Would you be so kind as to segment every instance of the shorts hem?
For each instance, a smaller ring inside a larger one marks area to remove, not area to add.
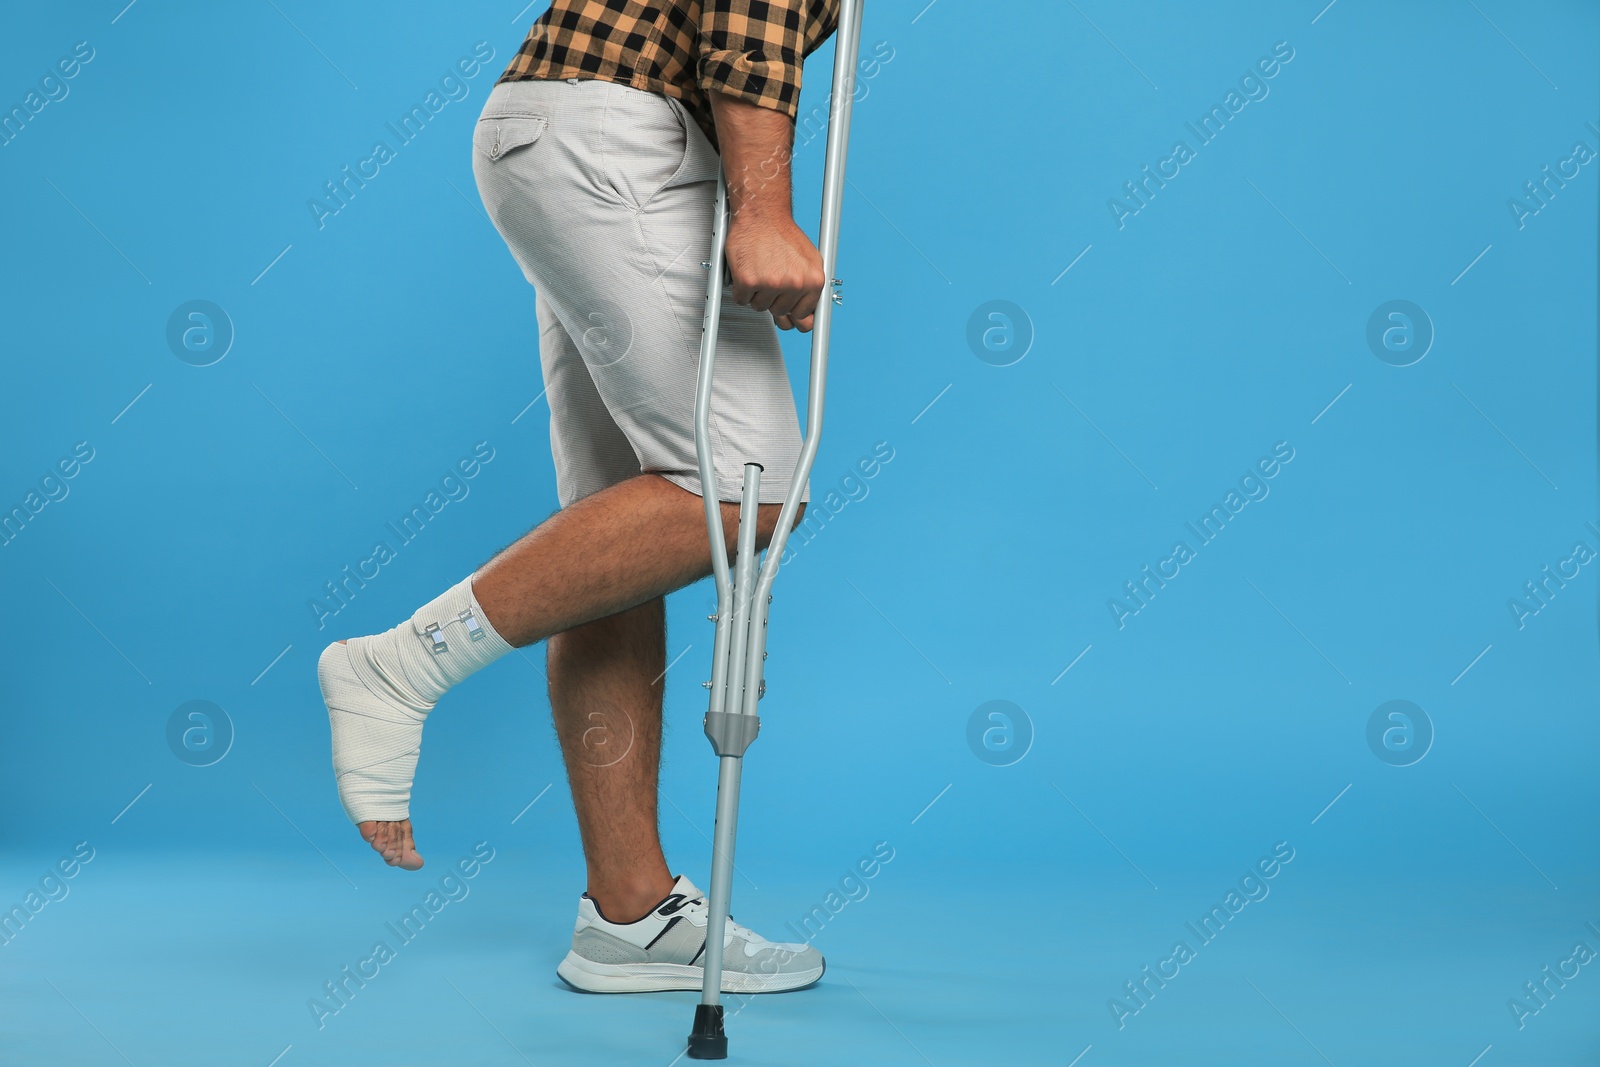
[[[664,479],[697,496],[703,496],[699,474],[657,471],[645,471]],[[786,499],[790,484],[788,479],[778,482],[769,482],[764,478],[758,497],[758,504],[781,504]],[[742,484],[719,484],[717,500],[727,503],[740,503],[742,496]],[[800,498],[802,502],[809,502],[809,486]]]

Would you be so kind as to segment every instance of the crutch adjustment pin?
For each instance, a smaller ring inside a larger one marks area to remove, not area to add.
[[[710,690],[712,687],[712,682],[708,680],[701,683],[704,689]]]
[[[835,278],[831,280],[831,284],[833,291],[831,294],[832,301],[836,304],[843,304],[842,286],[844,284],[842,279]]]
[[[707,616],[708,621],[715,621],[719,618],[717,614],[714,613]]]

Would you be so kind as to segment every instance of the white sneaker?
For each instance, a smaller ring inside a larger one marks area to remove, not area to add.
[[[581,896],[572,949],[557,968],[558,976],[577,989],[588,992],[635,992],[702,989],[704,978],[701,962],[709,918],[707,905],[700,891],[685,877],[677,877],[672,892],[647,915],[632,923],[613,923],[603,917],[587,894]],[[807,945],[771,942],[729,918],[724,934],[723,992],[754,993],[795,990],[816,982],[824,973],[825,961],[819,952]]]

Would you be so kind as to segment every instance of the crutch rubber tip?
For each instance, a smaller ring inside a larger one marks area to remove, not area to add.
[[[723,1006],[701,1004],[696,1007],[693,1030],[688,1040],[687,1055],[694,1059],[726,1059],[728,1044],[723,1025]]]

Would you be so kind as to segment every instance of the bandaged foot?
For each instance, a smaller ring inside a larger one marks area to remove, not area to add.
[[[411,619],[384,633],[330,644],[319,658],[318,679],[329,712],[336,783],[341,803],[352,822],[362,826],[364,837],[378,849],[379,830],[361,824],[406,822],[424,721],[441,696],[451,687],[513,648],[489,624],[473,595],[471,575],[417,611]],[[386,829],[381,838],[414,854],[408,826],[403,835]]]

